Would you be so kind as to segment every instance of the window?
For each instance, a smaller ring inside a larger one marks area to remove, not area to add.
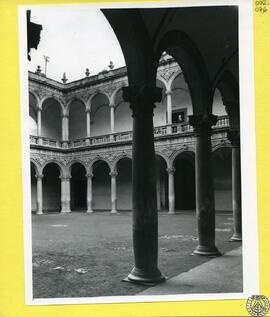
[[[177,123],[181,123],[186,122],[187,116],[187,110],[185,109],[177,109],[172,112],[172,123],[176,124]]]

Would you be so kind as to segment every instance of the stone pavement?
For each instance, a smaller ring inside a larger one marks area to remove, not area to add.
[[[242,292],[243,288],[242,265],[242,248],[240,247],[227,253],[220,257],[215,258],[175,277],[169,279],[163,283],[147,289],[136,295],[158,295],[204,293],[231,293]]]

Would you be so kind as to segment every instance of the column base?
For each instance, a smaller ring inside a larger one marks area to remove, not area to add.
[[[134,267],[129,275],[122,281],[126,281],[128,282],[137,284],[150,286],[159,284],[165,281],[166,279],[157,268],[152,270],[153,271],[147,271],[140,269]]]
[[[223,255],[221,253],[215,246],[211,247],[207,246],[203,246],[199,245],[193,252],[193,254],[199,255],[202,256],[219,256]]]
[[[176,214],[176,212],[174,211],[169,211],[168,214],[171,215]]]
[[[94,213],[94,211],[92,210],[87,210],[86,213]]]
[[[38,211],[37,213],[36,211],[36,215],[42,215],[44,213],[42,211]]]
[[[242,235],[237,233],[234,233],[232,237],[231,237],[229,241],[234,242],[242,242]]]
[[[110,213],[113,214],[118,214],[120,213],[116,210],[111,210]]]
[[[71,210],[61,210],[60,214],[61,213],[62,214],[71,213]]]

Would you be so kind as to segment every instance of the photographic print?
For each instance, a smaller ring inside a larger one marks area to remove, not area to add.
[[[106,6],[82,5],[21,7],[19,12],[20,38],[24,189],[26,303],[30,305],[41,304],[134,302],[245,298],[258,291],[258,271],[254,100],[253,91],[253,65],[245,52],[251,52],[252,18],[252,1],[209,2],[201,1],[196,4],[180,3],[114,5]],[[252,240],[252,248],[247,247]]]

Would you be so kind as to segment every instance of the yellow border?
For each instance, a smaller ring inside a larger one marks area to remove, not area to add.
[[[0,89],[1,93],[0,112],[1,131],[0,170],[0,235],[1,239],[0,262],[0,317],[56,317],[123,316],[242,316],[248,316],[245,306],[245,300],[190,302],[151,303],[131,304],[64,305],[46,306],[25,306],[24,289],[23,231],[21,149],[20,120],[19,69],[18,50],[18,5],[49,4],[71,4],[79,1],[73,0],[0,0]],[[255,12],[256,0],[254,0],[254,16],[255,80],[256,135],[257,147],[257,177],[259,222],[260,286],[260,292],[270,298],[270,188],[269,184],[270,176],[270,47],[270,4],[267,13]],[[80,3],[89,3],[90,1],[80,0]]]

